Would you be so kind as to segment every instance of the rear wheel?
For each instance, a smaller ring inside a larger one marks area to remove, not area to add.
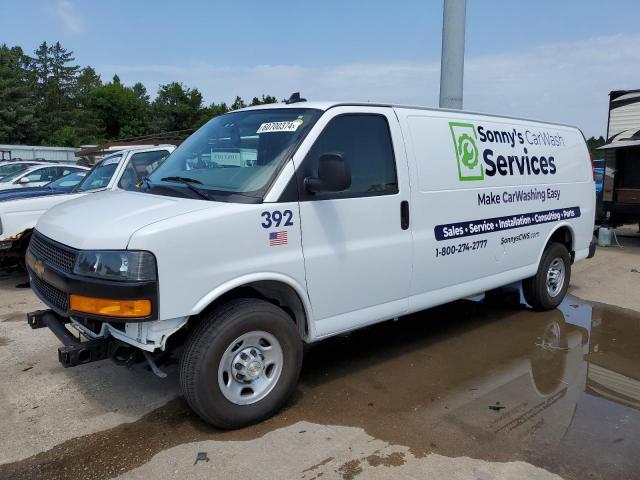
[[[294,391],[302,365],[302,343],[297,327],[289,315],[277,306],[259,299],[242,299],[232,301],[213,311],[203,319],[187,340],[181,360],[180,381],[185,399],[194,411],[207,422],[224,429],[237,428],[260,421],[274,414],[285,402]]]
[[[561,303],[565,296],[568,288],[571,274],[571,259],[568,250],[564,244],[553,242],[548,245],[543,254],[536,275],[522,281],[523,291],[526,300],[534,309],[543,311],[555,308]]]

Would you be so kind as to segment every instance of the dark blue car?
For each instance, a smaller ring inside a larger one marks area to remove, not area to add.
[[[35,197],[70,193],[81,180],[86,176],[87,172],[83,171],[69,174],[44,186],[0,191],[0,201],[4,201]]]

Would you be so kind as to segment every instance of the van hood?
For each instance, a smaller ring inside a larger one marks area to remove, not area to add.
[[[122,191],[105,191],[89,195],[57,205],[41,216],[36,226],[37,230],[44,235],[60,243],[79,249],[126,249],[130,239],[135,231],[156,222],[198,210],[218,207],[223,204],[215,202],[162,196],[143,193]]]

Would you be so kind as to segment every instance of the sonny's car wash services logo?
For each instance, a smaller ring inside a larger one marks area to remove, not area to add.
[[[565,140],[559,133],[546,131],[520,130],[513,128],[509,130],[497,129],[491,129],[481,125],[477,126],[471,123],[455,122],[449,122],[457,163],[458,176],[460,181],[482,181],[485,177],[523,175],[554,175],[557,171],[554,155],[530,155],[529,148],[556,148],[565,147]]]
[[[476,130],[473,124],[467,123],[450,122],[449,124],[456,154],[458,167],[458,176],[461,181],[484,180],[484,168],[480,161],[478,148],[476,143],[477,137]]]

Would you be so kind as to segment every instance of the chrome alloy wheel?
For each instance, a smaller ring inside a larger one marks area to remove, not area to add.
[[[276,385],[282,372],[283,362],[283,353],[281,345],[272,334],[262,331],[252,331],[242,335],[231,343],[222,356],[218,371],[218,382],[222,393],[230,402],[240,405],[247,405],[255,403],[267,396]]]
[[[547,271],[546,280],[546,286],[548,294],[552,297],[557,296],[561,291],[564,285],[565,277],[565,267],[563,259],[560,257],[556,257],[551,262]]]

